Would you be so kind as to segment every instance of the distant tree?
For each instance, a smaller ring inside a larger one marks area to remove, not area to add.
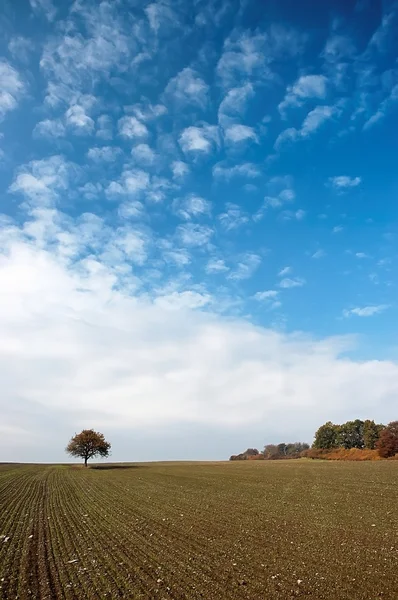
[[[279,443],[277,446],[279,455],[282,457],[285,457],[287,453],[287,444],[285,443]]]
[[[370,419],[364,421],[363,432],[364,447],[368,449],[376,449],[376,444],[380,437],[380,435],[385,426],[381,424],[376,424],[374,420],[368,420]]]
[[[348,421],[344,424],[340,425],[338,429],[337,440],[338,445],[346,449],[357,448],[362,449],[364,446],[364,422],[359,419],[352,421]]]
[[[286,449],[286,456],[291,457],[295,457],[300,454],[304,451],[309,449],[309,445],[305,443],[297,442],[293,443],[291,443],[287,444]]]
[[[298,458],[303,451],[309,449],[309,445],[305,443],[297,442],[293,443],[281,443],[277,445],[273,444],[269,444],[264,447],[264,452],[263,452],[265,460],[271,460],[287,458]]]
[[[338,440],[339,426],[334,424],[330,421],[319,427],[315,435],[315,439],[313,445],[314,448],[321,449],[329,449],[333,448],[338,447]]]
[[[376,446],[381,457],[386,458],[393,456],[398,453],[398,421],[393,421],[386,426],[382,431],[379,439]]]
[[[246,457],[251,456],[255,456],[259,455],[259,450],[255,448],[249,448],[243,453]]]
[[[248,460],[250,456],[251,457],[257,456],[261,455],[258,449],[252,448],[248,448],[246,451],[237,455],[232,455],[229,460],[231,461],[238,460]]]
[[[278,446],[274,444],[267,444],[264,448],[263,455],[264,453],[264,458],[269,460],[270,459],[278,458],[279,457],[279,453]]]
[[[106,457],[110,455],[111,444],[105,440],[104,435],[91,429],[92,430],[85,430],[71,438],[70,442],[66,448],[66,452],[72,456],[82,458],[84,462],[85,467],[87,467],[87,461],[96,456]]]

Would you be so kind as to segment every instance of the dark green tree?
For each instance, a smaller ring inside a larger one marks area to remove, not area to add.
[[[361,419],[357,419],[353,421],[348,421],[340,426],[339,425],[339,429],[337,439],[338,445],[346,449],[357,448],[363,448],[365,444],[364,443],[364,423]]]
[[[368,420],[370,419],[364,421],[363,431],[364,447],[368,449],[376,449],[376,444],[379,439],[381,433],[385,426],[381,424],[376,424],[374,420]]]
[[[309,445],[305,443],[297,442],[293,443],[291,443],[287,444],[286,450],[286,454],[288,457],[292,457],[296,456],[300,454],[304,451],[309,449]]]
[[[320,426],[315,435],[315,439],[313,443],[313,447],[319,449],[330,449],[338,447],[338,440],[339,426],[334,424],[330,421]]]

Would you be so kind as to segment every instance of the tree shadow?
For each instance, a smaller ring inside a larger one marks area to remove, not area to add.
[[[96,465],[89,465],[90,470],[91,469],[102,470],[109,470],[138,469],[147,468],[143,465],[123,464],[106,464],[102,465],[98,464]]]

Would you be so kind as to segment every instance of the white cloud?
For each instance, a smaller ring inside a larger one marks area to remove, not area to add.
[[[144,122],[152,121],[168,113],[166,106],[159,104],[154,105],[148,101],[134,104],[131,108],[138,120]],[[126,107],[126,111],[129,107]]]
[[[190,168],[189,167],[185,162],[181,161],[177,160],[179,161],[173,161],[171,165],[172,174],[174,179],[183,179],[190,172]]]
[[[361,307],[356,307],[351,309],[347,309],[342,312],[345,317],[353,316],[351,315],[362,317],[368,317],[373,316],[382,312],[389,308],[389,305],[381,304],[382,305],[377,305]]]
[[[347,59],[353,58],[355,51],[355,47],[353,43],[352,39],[347,36],[339,34],[333,34],[327,41],[324,48],[323,55],[327,62],[334,64],[338,64]]]
[[[241,207],[233,203],[226,203],[226,208],[225,212],[220,214],[218,217],[222,226],[226,231],[230,231],[238,228],[244,225],[249,222],[249,217],[246,213],[242,211]]]
[[[125,170],[122,175],[119,181],[111,181],[107,188],[106,193],[109,197],[121,195],[124,195],[132,197],[137,197],[145,190],[147,190],[150,184],[150,178],[148,173],[140,169],[133,169],[129,170]]]
[[[295,220],[299,221],[303,220],[306,215],[306,211],[305,211],[301,209],[296,210],[298,211],[294,211],[286,210],[281,213],[280,216],[281,219],[286,221]]]
[[[277,61],[282,61],[298,55],[303,48],[304,36],[289,28],[273,24],[263,33],[253,33],[248,30],[244,31],[234,30],[229,38],[225,41],[222,55],[217,65],[216,71],[223,85],[228,88],[237,87],[243,82],[254,80],[262,81],[276,79],[271,69],[272,64]]]
[[[236,267],[229,273],[228,278],[234,280],[240,280],[249,279],[259,267],[261,263],[261,257],[256,254],[251,252],[247,252],[239,257],[236,263]]]
[[[300,98],[324,98],[326,94],[326,88],[327,80],[325,76],[321,75],[308,75],[304,76],[301,76],[296,82],[291,89],[291,93]]]
[[[94,122],[92,118],[87,115],[84,107],[80,105],[75,104],[68,109],[65,114],[66,124],[71,128],[73,132],[79,135],[90,134],[94,131]]]
[[[105,1],[96,5],[95,12],[90,2],[74,2],[73,7],[65,23],[64,29],[55,30],[53,34],[45,44],[40,62],[40,66],[48,82],[48,92],[46,101],[53,105],[62,102],[71,100],[76,93],[85,90],[92,90],[94,85],[101,81],[108,83],[110,74],[114,77],[125,71],[131,60],[133,52],[136,48],[136,41],[141,25],[141,20],[137,18],[134,32],[131,26],[131,20],[119,13],[117,4]]]
[[[34,48],[33,42],[29,39],[22,36],[16,36],[12,37],[8,45],[8,49],[13,58],[22,62],[23,63],[28,63],[32,55]]]
[[[273,300],[278,297],[279,292],[275,290],[268,290],[260,292],[256,292],[253,297],[255,300],[260,301],[269,301]]]
[[[119,157],[121,153],[121,149],[119,147],[107,146],[100,147],[93,147],[89,149],[87,154],[88,158],[95,162],[106,162],[111,163],[115,161]]]
[[[297,287],[302,287],[306,283],[305,279],[297,277],[295,278],[284,278],[280,281],[279,286],[282,288],[287,289]]]
[[[293,179],[289,176],[278,176],[272,178],[267,182],[266,189],[268,193],[264,198],[263,205],[253,216],[253,221],[260,221],[264,216],[268,208],[276,209],[282,207],[284,204],[293,202],[296,196],[293,187]],[[286,219],[295,218],[299,220],[304,217],[304,211],[299,210],[295,213],[290,211],[285,211],[283,214]]]
[[[224,260],[215,258],[211,258],[208,262],[205,269],[207,274],[216,274],[225,272],[229,271],[229,267],[227,266],[226,265]]]
[[[17,170],[17,175],[9,189],[10,192],[23,194],[29,203],[33,205],[51,205],[58,199],[59,194],[68,189],[70,176],[72,169],[76,169],[71,164],[66,162],[62,156],[55,155],[47,159],[32,161],[26,165],[21,167]]]
[[[313,253],[311,257],[314,259],[319,259],[325,256],[325,254],[324,250],[320,249]]]
[[[185,68],[173,78],[168,83],[165,90],[165,96],[169,101],[174,103],[178,107],[182,107],[192,105],[200,108],[205,109],[209,101],[208,97],[209,87],[201,77],[192,68]]]
[[[251,163],[243,163],[229,167],[224,163],[216,163],[212,169],[213,177],[217,179],[222,179],[229,180],[234,177],[246,177],[251,179],[256,178],[261,176],[261,171],[258,165]]]
[[[94,200],[98,199],[101,194],[103,190],[102,184],[98,183],[89,182],[79,188],[79,192],[88,200]]]
[[[371,115],[369,119],[364,123],[363,127],[364,131],[368,129],[383,119],[386,115],[386,107],[384,106],[380,108],[372,115]]]
[[[118,120],[118,126],[119,134],[125,137],[130,138],[143,138],[148,136],[148,130],[145,124],[139,121],[136,117],[130,116],[125,116]]]
[[[17,106],[18,102],[24,91],[25,87],[18,72],[7,62],[3,60],[0,60],[0,120],[3,119],[7,112],[14,110]]]
[[[278,107],[280,113],[282,117],[286,117],[287,108],[301,106],[306,99],[311,98],[323,99],[326,95],[327,89],[327,78],[323,75],[305,75],[307,76],[302,76],[297,80],[293,86],[289,86],[285,97]]]
[[[362,259],[366,258],[370,258],[369,257],[366,253],[362,252],[356,252],[355,254],[356,258]]]
[[[192,247],[199,247],[208,244],[214,232],[210,227],[203,225],[196,224],[190,223],[178,226],[176,231],[177,235],[181,241],[185,246]]]
[[[389,46],[388,42],[392,42],[395,41],[395,34],[397,23],[397,16],[396,4],[392,2],[389,12],[386,11],[382,16],[381,23],[373,34],[368,45],[368,50],[377,50],[378,53],[383,54],[388,50]]]
[[[229,120],[230,116],[240,115],[244,113],[248,102],[254,95],[254,87],[249,83],[247,83],[240,87],[233,88],[229,90],[220,104],[218,112],[220,125],[226,120]]]
[[[64,126],[61,120],[57,119],[52,120],[46,119],[37,123],[33,131],[33,137],[43,137],[49,139],[60,138],[65,136],[66,131]]]
[[[355,176],[357,177],[352,177],[344,175],[340,176],[330,177],[329,180],[330,184],[336,189],[341,191],[356,187],[362,182],[361,177]]]
[[[334,106],[318,106],[310,111],[304,120],[300,132],[301,136],[305,137],[316,131],[319,128],[328,120],[332,118],[336,114],[337,110]]]
[[[282,277],[283,276],[291,273],[292,271],[292,267],[290,266],[286,266],[279,271],[278,276]]]
[[[159,306],[168,310],[173,310],[196,309],[201,308],[207,305],[211,302],[211,297],[207,294],[201,294],[197,292],[188,290],[190,291],[176,292],[163,296],[158,296],[155,301],[155,305]]]
[[[138,164],[144,166],[150,166],[154,164],[157,158],[156,154],[151,147],[147,144],[142,143],[133,147],[131,151],[131,155]]]
[[[198,217],[202,215],[209,215],[211,212],[211,203],[207,200],[202,197],[192,193],[183,198],[177,199],[173,202],[173,206],[174,210],[178,216],[184,219],[189,220],[192,218]]]
[[[179,139],[179,143],[184,153],[202,153],[207,154],[213,151],[219,144],[219,136],[217,127],[204,124],[199,127],[197,126],[192,126],[188,127],[181,132]]]
[[[289,128],[281,132],[278,136],[273,147],[279,152],[286,144],[290,144],[300,139],[306,138],[315,132],[326,122],[339,113],[338,107],[334,106],[324,106],[318,106],[309,112],[305,118],[300,129],[293,128]]]
[[[295,142],[299,137],[299,131],[294,128],[288,128],[280,133],[277,137],[274,146],[275,150],[279,151],[287,144]]]
[[[343,226],[339,225],[334,227],[333,226],[332,233],[337,234],[335,233],[339,233],[344,230]]]
[[[167,31],[175,28],[179,26],[178,18],[174,11],[168,6],[160,2],[155,2],[147,5],[144,10],[147,16],[151,29],[157,34],[163,29]]]
[[[191,261],[191,256],[187,250],[179,248],[179,249],[174,248],[173,249],[171,245],[171,249],[163,250],[162,253],[162,257],[166,262],[171,263],[179,267],[184,267],[188,265]]]
[[[111,118],[107,115],[100,115],[97,120],[97,127],[96,136],[100,138],[105,140],[109,140],[113,138],[113,123]]]
[[[252,140],[256,142],[258,141],[257,136],[253,128],[245,125],[239,124],[235,124],[230,126],[225,130],[224,134],[225,142],[235,144],[243,141]]]
[[[53,21],[56,15],[57,11],[52,1],[53,0],[29,0],[31,6],[33,11],[37,13],[44,13],[45,16],[50,22]]]

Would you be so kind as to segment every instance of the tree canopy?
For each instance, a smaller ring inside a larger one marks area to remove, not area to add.
[[[382,431],[376,445],[379,452],[380,456],[384,458],[388,458],[398,454],[398,421],[393,421],[388,424]]]
[[[313,448],[320,449],[328,449],[340,448],[349,449],[353,448],[364,449],[375,449],[378,440],[384,428],[383,424],[376,424],[374,420],[365,420],[355,419],[357,420],[348,421],[342,424],[334,424],[329,421],[319,427],[315,435],[315,439],[313,444]]]
[[[87,461],[96,456],[106,457],[110,455],[111,444],[105,440],[104,434],[91,430],[85,430],[71,438],[70,442],[66,448],[66,452],[72,456],[81,458],[84,460],[84,464],[87,468]]]

